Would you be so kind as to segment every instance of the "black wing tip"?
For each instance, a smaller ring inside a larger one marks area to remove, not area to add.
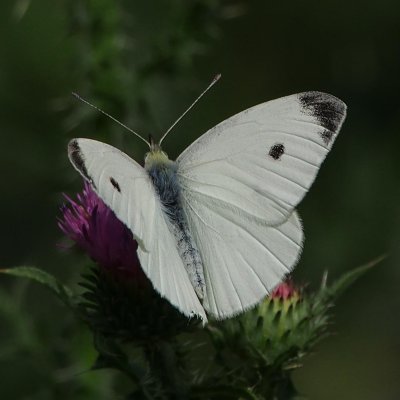
[[[84,158],[82,154],[81,149],[78,142],[78,139],[72,139],[68,144],[68,155],[72,164],[81,172],[85,171],[86,169]]]
[[[76,152],[80,152],[80,147],[78,141],[78,139],[71,139],[69,143],[68,144],[68,154],[70,157],[72,153]]]
[[[316,91],[306,91],[308,92],[299,93],[298,96],[301,103],[305,106],[315,103],[328,103],[335,107],[339,113],[344,114],[346,113],[347,106],[342,100],[335,96],[324,92]]]
[[[86,168],[85,159],[83,155],[78,141],[80,139],[72,139],[68,145],[68,155],[70,160],[73,165],[83,177],[86,180],[96,189],[96,186],[93,181]]]
[[[347,105],[342,100],[332,95],[326,93],[315,91],[311,91],[307,92],[301,93],[298,96],[299,100],[304,112],[316,118],[321,126],[326,130],[323,134],[321,134],[324,140],[329,142],[331,137],[338,132],[346,116]]]

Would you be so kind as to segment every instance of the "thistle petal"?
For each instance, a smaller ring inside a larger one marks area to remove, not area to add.
[[[129,229],[118,219],[110,208],[98,197],[89,184],[85,182],[82,192],[77,194],[76,200],[64,194],[66,202],[61,208],[61,216],[58,221],[58,225],[62,232],[74,242],[78,247],[84,251],[97,263],[104,269],[117,274],[127,275],[135,279],[140,279],[144,278],[144,274],[141,268],[136,252],[138,246]]]

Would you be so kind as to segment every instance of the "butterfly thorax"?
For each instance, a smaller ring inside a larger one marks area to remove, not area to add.
[[[156,152],[150,152],[146,155],[145,162],[145,168],[150,177],[159,196],[164,210],[170,218],[171,222],[175,222],[179,214],[180,204],[179,198],[180,196],[179,185],[177,181],[177,165],[174,161],[170,160],[166,154],[160,150]]]
[[[169,159],[167,155],[160,149],[147,153],[145,160],[145,167],[159,196],[164,212],[167,217],[167,222],[170,230],[176,239],[178,251],[183,261],[191,282],[199,298],[203,298],[205,285],[204,280],[203,266],[199,252],[191,234],[182,208],[180,186],[177,175],[178,164]]]
[[[145,159],[145,169],[148,170],[156,166],[171,165],[175,163],[167,157],[169,156],[159,147],[159,145],[152,144],[150,151],[146,154]]]

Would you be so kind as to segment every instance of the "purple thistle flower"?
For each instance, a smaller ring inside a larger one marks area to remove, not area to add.
[[[61,207],[62,216],[58,221],[58,225],[65,235],[71,239],[95,261],[104,269],[119,275],[130,277],[136,280],[146,278],[140,266],[136,251],[138,246],[129,229],[116,217],[114,213],[97,195],[92,189],[89,184],[85,182],[83,191],[77,195],[76,201],[64,194],[64,197],[68,202]]]

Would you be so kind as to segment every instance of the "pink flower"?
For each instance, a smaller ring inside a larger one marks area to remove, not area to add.
[[[274,299],[274,298],[286,300],[286,299],[291,298],[295,296],[297,297],[299,296],[299,292],[291,280],[286,280],[288,281],[283,282],[276,287],[271,294],[270,297]]]
[[[97,195],[92,189],[89,184],[85,182],[83,191],[76,196],[76,201],[65,195],[64,196],[67,201],[61,208],[62,216],[58,221],[58,225],[65,235],[71,239],[95,261],[103,268],[118,275],[128,276],[137,279],[141,279],[145,278],[144,274],[141,268],[136,252],[138,246],[129,229],[117,218],[113,212]]]

